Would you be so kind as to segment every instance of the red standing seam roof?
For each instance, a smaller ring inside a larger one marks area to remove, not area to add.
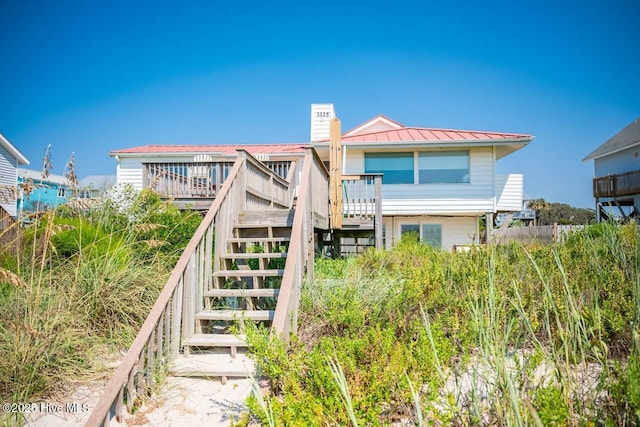
[[[409,127],[404,127],[401,129],[395,129],[378,131],[341,137],[342,142],[360,142],[364,143],[371,142],[427,142],[431,141],[435,142],[462,141],[513,140],[530,140],[533,135],[524,134],[460,130],[444,129]]]
[[[111,154],[117,155],[120,154],[149,154],[172,153],[176,154],[185,153],[220,153],[234,155],[238,149],[242,149],[248,151],[251,155],[260,154],[273,154],[278,153],[287,154],[291,153],[295,154],[300,153],[304,153],[304,148],[302,144],[267,144],[263,145],[149,145],[112,151]]]

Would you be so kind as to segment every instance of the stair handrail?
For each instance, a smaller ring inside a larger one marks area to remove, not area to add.
[[[248,210],[256,206],[259,210],[266,207],[289,208],[291,186],[289,182],[270,169],[262,162],[243,149],[236,150],[245,156],[247,168],[245,169],[248,197]],[[261,174],[261,179],[252,179]]]
[[[306,272],[309,277],[313,277],[314,237],[315,215],[328,220],[329,211],[328,182],[329,173],[313,147],[306,147],[300,182],[298,188],[297,202],[293,220],[287,257],[271,330],[288,344],[290,339],[290,335],[296,333],[299,301],[303,279]]]
[[[182,316],[185,300],[192,303],[198,299],[189,293],[204,285],[203,281],[211,280],[211,268],[206,268],[212,257],[212,242],[216,216],[233,189],[244,190],[244,183],[242,179],[241,169],[246,163],[246,156],[239,153],[234,165],[220,191],[178,261],[153,307],[95,407],[85,425],[89,427],[108,425],[111,417],[111,409],[115,406],[115,416],[118,422],[122,420],[126,394],[126,406],[130,413],[136,395],[145,393],[148,381],[152,385],[155,358],[162,359],[165,364],[169,358],[178,356],[181,334],[185,327]],[[204,264],[203,271],[198,271],[198,264]]]
[[[153,384],[153,370],[157,359],[164,363],[178,354],[181,340],[194,334],[194,315],[201,308],[203,291],[212,281],[212,271],[219,268],[219,256],[214,257],[213,247],[215,241],[215,254],[223,253],[228,239],[231,235],[238,214],[245,209],[250,197],[272,206],[288,207],[295,187],[282,178],[244,150],[238,150],[238,155],[228,176],[199,226],[178,261],[153,307],[95,407],[85,425],[91,427],[109,424],[112,408],[118,422],[122,421],[125,404],[130,413],[136,395],[146,393],[147,386]],[[267,191],[262,191],[260,180],[252,180],[249,171],[251,167],[269,180]],[[211,266],[212,258],[215,265]],[[214,228],[216,237],[214,241]]]

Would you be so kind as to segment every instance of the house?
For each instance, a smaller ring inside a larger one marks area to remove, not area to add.
[[[583,161],[594,160],[593,195],[595,199],[597,221],[605,220],[610,217],[637,218],[640,214],[640,118],[638,118],[605,142],[585,157]]]
[[[311,145],[328,168],[340,163],[338,179],[340,188],[335,194],[340,198],[343,210],[337,229],[340,238],[353,238],[356,246],[364,231],[371,235],[372,229],[387,249],[400,240],[403,234],[413,233],[424,242],[449,251],[455,246],[480,242],[479,217],[486,217],[491,225],[498,212],[518,211],[522,208],[523,178],[521,174],[496,175],[496,161],[525,146],[534,138],[530,135],[510,133],[446,129],[406,126],[381,114],[341,135],[338,131],[338,156],[332,153],[330,122],[336,117],[332,104],[313,104],[311,110],[311,142],[306,144],[181,146],[146,146],[113,151],[109,154],[117,159],[117,184],[128,183],[137,189],[154,188],[161,194],[184,203],[208,205],[215,196],[218,186],[224,181],[239,148],[246,150],[284,178],[295,179],[295,175],[288,177],[289,165],[302,159],[305,145]],[[369,225],[363,226],[362,217],[370,219]],[[352,216],[357,217],[357,222],[347,220]]]
[[[98,198],[108,194],[111,189],[116,183],[116,176],[112,175],[92,175],[81,179],[78,183],[78,190],[77,197],[82,198]]]
[[[406,126],[380,114],[342,135],[343,175],[382,173],[382,231],[385,247],[389,248],[406,233],[417,233],[422,241],[439,248],[451,250],[454,246],[480,242],[478,218],[485,215],[488,219],[487,223],[492,224],[494,215],[500,212],[518,211],[522,208],[523,178],[522,174],[497,175],[495,169],[496,161],[525,146],[534,138],[530,135]],[[323,159],[327,154],[326,142],[311,140]],[[311,119],[318,121],[323,118],[315,116]],[[331,107],[328,115],[334,115]]]
[[[6,211],[12,217],[16,217],[17,187],[17,183],[18,179],[17,170],[20,165],[29,165],[29,160],[0,133],[0,207]]]
[[[17,212],[30,212],[41,211],[54,208],[68,201],[71,191],[65,177],[60,175],[50,174],[45,178],[42,177],[42,172],[22,168],[18,168],[18,181],[20,189],[17,202]]]

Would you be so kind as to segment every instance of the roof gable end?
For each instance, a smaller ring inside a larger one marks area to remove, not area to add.
[[[640,117],[639,117],[596,149],[586,156],[583,160],[584,161],[595,159],[609,155],[640,144]]]
[[[378,115],[345,133],[343,136],[345,137],[368,133],[385,131],[401,129],[405,127],[401,124],[382,115]]]
[[[22,165],[27,165],[30,163],[28,159],[15,147],[0,133],[0,146],[2,146],[17,159],[18,163]]]

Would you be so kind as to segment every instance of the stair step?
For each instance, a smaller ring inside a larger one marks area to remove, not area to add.
[[[292,221],[278,220],[258,220],[250,222],[244,222],[236,224],[235,228],[242,229],[246,229],[281,228],[290,228],[292,225]]]
[[[290,237],[245,237],[241,238],[229,238],[227,242],[234,243],[265,243],[272,242],[270,243],[286,242],[290,241]]]
[[[256,377],[256,363],[246,355],[246,353],[239,351],[237,357],[231,357],[227,351],[220,349],[212,349],[204,353],[192,353],[189,357],[181,356],[177,357],[171,364],[169,372],[171,376],[182,377],[202,377],[206,378],[217,377]]]
[[[196,319],[201,320],[218,320],[231,321],[235,320],[248,319],[256,321],[264,321],[273,319],[275,312],[274,310],[214,310],[210,311],[201,311],[195,315]]]
[[[239,336],[228,334],[196,334],[183,340],[182,344],[186,346],[201,347],[247,347],[246,339],[246,335],[239,335]]]
[[[291,209],[263,209],[256,211],[245,211],[238,216],[238,224],[244,227],[248,225],[263,226],[292,226],[294,214],[295,211]]]
[[[221,255],[221,258],[226,259],[276,259],[287,258],[287,252],[282,253],[278,252],[279,253],[226,253]]]
[[[204,297],[275,297],[279,295],[279,289],[260,288],[262,289],[212,289],[204,292]]]
[[[213,275],[215,277],[256,277],[279,276],[283,276],[284,270],[282,269],[270,269],[266,270],[222,270],[214,272]]]

